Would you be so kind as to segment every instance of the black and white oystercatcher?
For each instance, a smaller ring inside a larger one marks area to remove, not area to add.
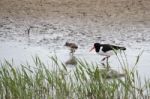
[[[102,60],[103,62],[106,58],[107,59],[112,55],[116,53],[116,51],[121,50],[127,50],[125,49],[127,48],[118,46],[107,44],[94,43],[94,45],[91,49],[90,51],[93,51],[91,50],[95,49],[96,53],[101,54],[99,55],[107,56],[103,58]]]
[[[72,43],[66,42],[64,46],[68,46],[66,47],[70,48],[70,53],[72,53],[72,55],[75,51],[76,49],[77,51],[78,47],[75,43]]]

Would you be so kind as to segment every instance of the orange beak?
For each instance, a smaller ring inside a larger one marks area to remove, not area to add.
[[[90,52],[94,49],[96,48],[92,47],[89,51]]]

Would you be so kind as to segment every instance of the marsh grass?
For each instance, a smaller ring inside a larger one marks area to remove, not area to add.
[[[144,99],[142,98],[149,99],[145,96],[149,97],[148,96],[150,93],[150,85],[149,80],[145,80],[144,84],[142,84],[137,70],[136,69],[136,64],[138,63],[139,59],[139,57],[135,63],[135,66],[131,69],[128,68],[127,64],[123,61],[128,60],[121,57],[122,58],[117,57],[120,62],[122,66],[122,70],[124,73],[124,77],[114,76],[110,74],[110,69],[100,69],[100,66],[98,65],[89,64],[87,61],[83,60],[77,60],[77,65],[72,68],[73,69],[68,69],[66,65],[58,61],[57,57],[52,57],[53,64],[47,66],[41,61],[39,57],[37,57],[33,58],[35,65],[35,67],[33,67],[28,64],[25,65],[21,64],[19,68],[17,68],[11,63],[6,60],[4,61],[6,62],[1,63],[0,72],[0,98],[3,99]],[[48,69],[48,67],[53,67],[53,69]],[[111,75],[111,77],[108,76]]]

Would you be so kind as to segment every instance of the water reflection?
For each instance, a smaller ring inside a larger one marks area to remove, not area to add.
[[[67,65],[77,65],[77,59],[74,55],[70,55],[69,59],[64,63]]]

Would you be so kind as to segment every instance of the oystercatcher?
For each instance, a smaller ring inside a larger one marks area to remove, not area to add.
[[[76,49],[77,51],[78,47],[75,43],[72,43],[66,42],[64,46],[66,46],[70,48],[70,52],[72,55],[75,51]]]
[[[91,50],[95,49],[96,53],[101,54],[99,55],[107,56],[103,58],[102,61],[106,60],[105,59],[109,60],[108,59],[111,55],[115,54],[117,50],[127,50],[125,49],[127,48],[118,46],[107,44],[94,43],[94,45],[91,49],[90,51],[93,51]]]

